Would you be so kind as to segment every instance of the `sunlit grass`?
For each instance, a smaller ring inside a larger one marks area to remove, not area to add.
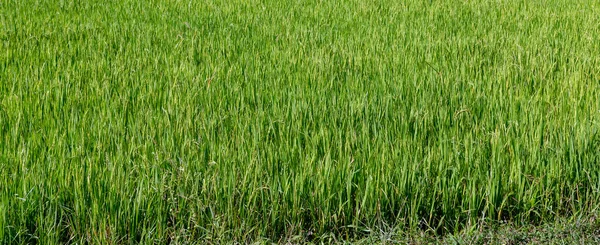
[[[559,217],[595,211],[599,201],[600,121],[600,5],[595,1],[273,1],[60,1],[0,1],[0,242],[5,243],[167,243],[269,240],[274,242],[332,234],[342,239],[360,238],[378,227],[394,227],[406,231],[429,229],[441,234],[457,232],[481,222],[504,221],[527,224],[546,222]]]

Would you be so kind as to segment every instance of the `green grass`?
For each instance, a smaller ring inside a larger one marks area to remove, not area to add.
[[[54,1],[6,0],[0,2],[0,243],[114,243],[263,242],[307,241],[332,235],[341,240],[362,239],[385,227],[414,234],[429,229],[433,236],[459,234],[482,223],[509,222],[519,225],[539,225],[565,217],[595,212],[600,204],[600,2],[591,0],[375,1],[273,1],[269,0],[151,1]]]

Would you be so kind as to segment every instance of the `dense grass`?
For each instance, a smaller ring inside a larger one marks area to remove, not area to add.
[[[203,241],[232,241],[308,239],[329,234],[341,239],[360,238],[379,226],[408,231],[428,229],[441,233],[454,233],[482,222],[505,221],[528,224],[552,221],[557,217],[594,212],[600,198],[600,3],[591,0],[403,1],[377,0],[316,1],[224,0],[198,1],[53,1],[7,0],[0,3],[0,243],[153,243]]]

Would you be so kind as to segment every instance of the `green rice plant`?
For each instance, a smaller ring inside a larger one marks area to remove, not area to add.
[[[579,216],[597,211],[599,198],[600,121],[600,4],[591,0],[505,1],[272,1],[268,0],[230,1],[56,1],[7,1],[0,2],[0,242],[10,244],[35,243],[180,243],[269,242],[304,241],[329,236],[349,241],[371,235],[382,226],[409,232],[430,231],[436,235],[453,234],[483,223],[508,222],[524,225],[547,223],[561,217]]]

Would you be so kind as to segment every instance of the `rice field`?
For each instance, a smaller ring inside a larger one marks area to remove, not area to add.
[[[600,201],[600,2],[589,0],[429,0],[425,1],[219,0],[195,1],[173,0],[53,1],[37,0],[1,0],[0,5],[0,244],[88,244],[289,243],[354,241],[384,233],[446,236],[490,224],[540,225],[560,219],[597,213]]]

